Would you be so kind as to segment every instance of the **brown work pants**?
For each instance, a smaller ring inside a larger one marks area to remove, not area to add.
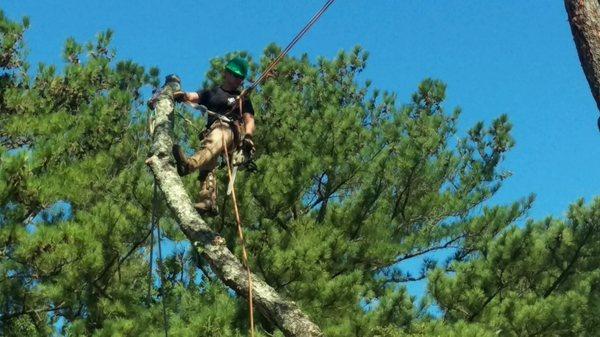
[[[234,150],[234,135],[229,125],[216,121],[206,133],[201,143],[201,148],[192,156],[188,158],[187,163],[190,171],[199,170],[199,177],[200,187],[199,200],[195,207],[200,210],[207,210],[216,209],[217,190],[215,172],[219,156],[224,153],[224,143],[229,154]]]

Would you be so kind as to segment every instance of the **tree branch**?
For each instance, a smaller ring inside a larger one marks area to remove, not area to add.
[[[17,312],[12,313],[0,314],[0,320],[5,321],[6,321],[19,316],[33,313],[46,312],[50,312],[60,310],[65,304],[66,303],[62,302],[61,303],[53,307],[41,308],[38,309],[24,310]]]
[[[565,0],[564,2],[574,40],[583,70],[598,108],[600,110],[600,3],[596,0]]]
[[[583,241],[577,249],[572,257],[568,263],[567,267],[563,270],[553,283],[545,292],[543,296],[545,299],[549,296],[557,289],[559,285],[567,279],[570,274],[571,270],[578,261],[582,249],[586,244],[592,233],[592,225],[583,239]]]

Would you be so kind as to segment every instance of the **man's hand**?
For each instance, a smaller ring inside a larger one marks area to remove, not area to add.
[[[187,97],[187,93],[182,91],[178,91],[174,93],[173,94],[173,98],[175,102],[184,102],[188,100]]]

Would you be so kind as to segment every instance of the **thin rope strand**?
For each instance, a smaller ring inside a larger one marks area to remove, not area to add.
[[[151,231],[150,240],[150,252],[148,280],[148,290],[147,297],[148,305],[151,305],[152,300],[151,293],[152,289],[153,271],[153,258],[154,232],[155,218],[156,214],[155,207],[155,202],[157,190],[156,180],[154,183],[153,199],[152,204],[153,204],[152,209]]]
[[[254,337],[254,316],[253,303],[251,271],[250,270],[248,261],[248,257],[245,245],[245,241],[238,208],[237,204],[237,200],[235,190],[235,186],[233,185],[231,194],[233,203],[239,238],[241,243],[242,249],[243,262],[246,268],[248,279],[248,299],[249,303],[250,325],[250,336]],[[222,142],[226,160],[228,176],[230,183],[232,180],[232,171],[224,134],[225,133],[221,132],[222,136]],[[220,120],[219,123],[224,124]]]
[[[163,325],[165,337],[168,337],[168,324],[169,326],[168,318],[166,314],[166,308],[164,288],[164,279],[162,252],[161,238],[158,211],[159,196],[158,185],[155,177],[154,184],[152,207],[152,223],[151,246],[150,263],[149,278],[148,299],[150,300],[151,292],[150,294],[152,279],[153,253],[154,229],[156,228],[157,232],[158,250],[158,258],[159,260],[157,266],[159,269],[159,274],[161,281],[160,293],[162,302],[163,320]]]
[[[257,80],[253,82],[251,86],[239,95],[243,97],[245,93],[252,90],[262,82],[269,73],[281,60],[297,43],[312,27],[316,23],[329,7],[333,4],[335,0],[328,0],[324,5],[309,21],[292,40],[276,58],[271,63],[267,68],[260,76]]]
[[[165,284],[165,280],[163,267],[164,267],[162,255],[161,238],[161,231],[158,219],[156,223],[157,233],[158,250],[159,264],[159,269],[161,281],[161,285],[160,289],[161,293],[163,314],[163,325],[164,329],[165,337],[168,337],[168,333],[169,325],[168,317],[166,311]]]
[[[273,68],[283,59],[296,44],[312,27],[320,18],[325,12],[336,0],[327,0],[323,6],[309,21],[296,35],[292,40],[269,65],[264,72],[260,75],[258,79],[252,83],[249,87],[245,89],[240,93],[239,97],[242,98],[257,87],[268,75]],[[231,112],[235,109],[235,105],[230,111]]]

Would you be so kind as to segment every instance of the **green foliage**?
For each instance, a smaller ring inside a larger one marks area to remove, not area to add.
[[[600,300],[600,272],[598,268],[600,221],[600,199],[596,199],[588,208],[580,201],[571,207],[565,220],[548,219],[538,222],[530,222],[523,228],[511,227],[492,240],[477,248],[478,259],[454,264],[455,276],[448,276],[438,269],[430,275],[430,289],[447,318],[484,323],[499,331],[501,336],[596,336],[598,331],[598,304]]]
[[[299,59],[285,58],[277,70],[276,76],[268,81],[253,96],[253,101],[260,112],[257,116],[258,174],[239,181],[242,214],[249,227],[247,235],[254,262],[252,267],[280,292],[297,301],[319,322],[329,336],[368,336],[377,328],[388,325],[407,330],[418,315],[412,300],[398,285],[411,280],[425,278],[424,274],[415,275],[397,268],[396,264],[441,248],[466,246],[474,235],[494,236],[513,220],[490,227],[477,226],[475,209],[494,194],[507,174],[497,169],[502,156],[514,144],[509,135],[510,125],[504,115],[487,128],[477,124],[466,137],[456,140],[456,126],[459,110],[447,115],[442,106],[446,87],[437,80],[425,80],[409,104],[398,107],[393,94],[379,92],[357,82],[357,76],[365,67],[367,54],[357,48],[350,53],[341,53],[333,60],[319,59],[313,64],[306,55]],[[222,228],[229,242],[236,241],[230,217],[214,220],[215,227]],[[376,303],[372,312],[366,312],[359,304],[363,300]],[[279,50],[272,46],[265,51],[266,60],[273,59]],[[523,214],[529,205],[523,202],[514,218]],[[472,254],[466,252],[455,258],[464,259]]]
[[[358,46],[350,52],[341,52],[333,59],[288,56],[251,96],[257,115],[257,174],[240,173],[237,188],[252,269],[283,295],[297,302],[322,328],[327,336],[378,336],[382,337],[453,336],[594,336],[600,324],[598,229],[600,202],[573,204],[566,219],[549,219],[517,226],[533,203],[532,196],[505,206],[485,206],[509,175],[501,166],[505,154],[514,146],[507,117],[502,115],[487,126],[479,122],[464,135],[456,133],[460,109],[444,110],[445,84],[433,79],[424,80],[406,104],[399,104],[395,93],[382,92],[359,80],[369,55]],[[131,61],[117,61],[115,51],[110,48],[111,30],[100,34],[94,43],[81,44],[70,38],[64,48],[64,64],[59,67],[40,64],[33,78],[29,78],[22,39],[27,23],[13,23],[0,13],[1,55],[0,104],[0,333],[9,336],[48,336],[61,327],[58,333],[70,336],[163,336],[162,305],[166,308],[171,336],[246,336],[248,328],[248,309],[244,299],[230,293],[189,246],[178,244],[157,268],[165,274],[160,282],[156,269],[148,285],[148,256],[153,179],[143,164],[151,141],[145,130],[148,117],[143,91],[158,86],[158,69],[145,69]],[[241,256],[230,202],[225,194],[226,176],[220,172],[220,216],[208,220],[237,255]],[[225,63],[238,55],[250,60],[251,77],[261,73],[281,50],[272,44],[257,61],[244,52],[235,52],[212,60],[204,85],[219,83]],[[203,121],[195,113],[176,107],[192,124],[177,120],[175,134],[190,150],[198,147]],[[419,303],[406,292],[406,282],[429,278],[429,295]],[[171,242],[184,241],[176,224],[161,204],[161,226]],[[283,336],[268,318],[257,311],[257,336]],[[429,257],[430,252],[453,252],[446,261],[439,263]],[[420,270],[407,270],[405,262],[427,257]],[[184,179],[192,195],[198,190],[195,176]],[[441,318],[430,313],[432,304],[439,306]]]
[[[23,18],[21,23],[12,22],[7,18],[2,10],[0,10],[0,68],[9,69],[17,68],[22,65],[21,55],[23,46],[23,33],[29,26],[29,19],[26,17]]]

